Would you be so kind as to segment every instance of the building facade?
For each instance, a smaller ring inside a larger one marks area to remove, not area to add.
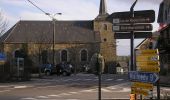
[[[91,57],[96,53],[99,53],[104,57],[105,63],[107,67],[111,66],[113,67],[116,60],[116,41],[114,38],[114,34],[112,31],[112,22],[110,22],[109,16],[111,16],[107,13],[106,4],[106,0],[101,0],[100,3],[99,15],[93,20],[83,21],[55,21],[55,47],[54,45],[55,53],[55,64],[57,64],[63,62],[69,62],[71,63],[79,69],[81,69],[80,67],[84,65],[89,63],[91,61]],[[12,60],[13,58],[20,57],[27,58],[31,60],[32,65],[37,66],[39,66],[39,64],[48,63],[52,63],[53,47],[53,29],[54,29],[52,21],[24,21],[22,20],[18,22],[10,29],[0,38],[1,44],[1,51],[5,52],[6,56],[7,54],[8,61]]]

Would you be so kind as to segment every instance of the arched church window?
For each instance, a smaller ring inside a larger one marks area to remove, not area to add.
[[[42,63],[45,64],[49,61],[47,61],[48,57],[48,53],[47,50],[43,50],[42,53]]]
[[[107,24],[104,24],[104,30],[107,30]]]
[[[81,61],[87,61],[88,55],[87,50],[83,49],[82,51],[81,49]]]
[[[67,55],[67,50],[62,50],[61,53],[61,61],[63,62],[67,62],[67,58],[68,54]]]

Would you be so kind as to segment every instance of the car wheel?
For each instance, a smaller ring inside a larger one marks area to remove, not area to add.
[[[51,75],[50,71],[46,71],[46,75],[49,76]]]

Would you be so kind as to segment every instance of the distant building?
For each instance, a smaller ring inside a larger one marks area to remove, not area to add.
[[[114,34],[112,31],[112,24],[110,16],[112,16],[107,13],[106,4],[106,0],[101,0],[100,3],[99,15],[93,20],[85,21],[56,21],[55,34],[55,64],[57,64],[63,62],[71,62],[78,69],[85,64],[89,63],[91,59],[91,57],[96,53],[100,53],[104,58],[106,67],[112,66],[113,67],[115,63],[116,59],[116,41],[114,38]],[[5,52],[7,56],[8,61],[10,61],[14,58],[20,57],[30,59],[33,66],[39,66],[39,64],[48,63],[52,63],[52,58],[53,30],[53,25],[52,21],[24,21],[22,20],[18,22],[11,28],[0,38],[1,46],[1,51]]]

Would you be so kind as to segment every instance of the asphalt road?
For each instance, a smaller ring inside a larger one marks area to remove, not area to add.
[[[41,79],[33,79],[30,81],[25,82],[5,83],[0,83],[0,100],[98,100],[98,77],[92,74],[77,74],[76,76],[74,75],[66,77],[62,76],[53,76],[45,77]],[[103,76],[102,74],[102,100],[122,99],[129,99],[130,87],[130,83],[128,80],[127,75],[126,75],[125,75],[104,74]]]

